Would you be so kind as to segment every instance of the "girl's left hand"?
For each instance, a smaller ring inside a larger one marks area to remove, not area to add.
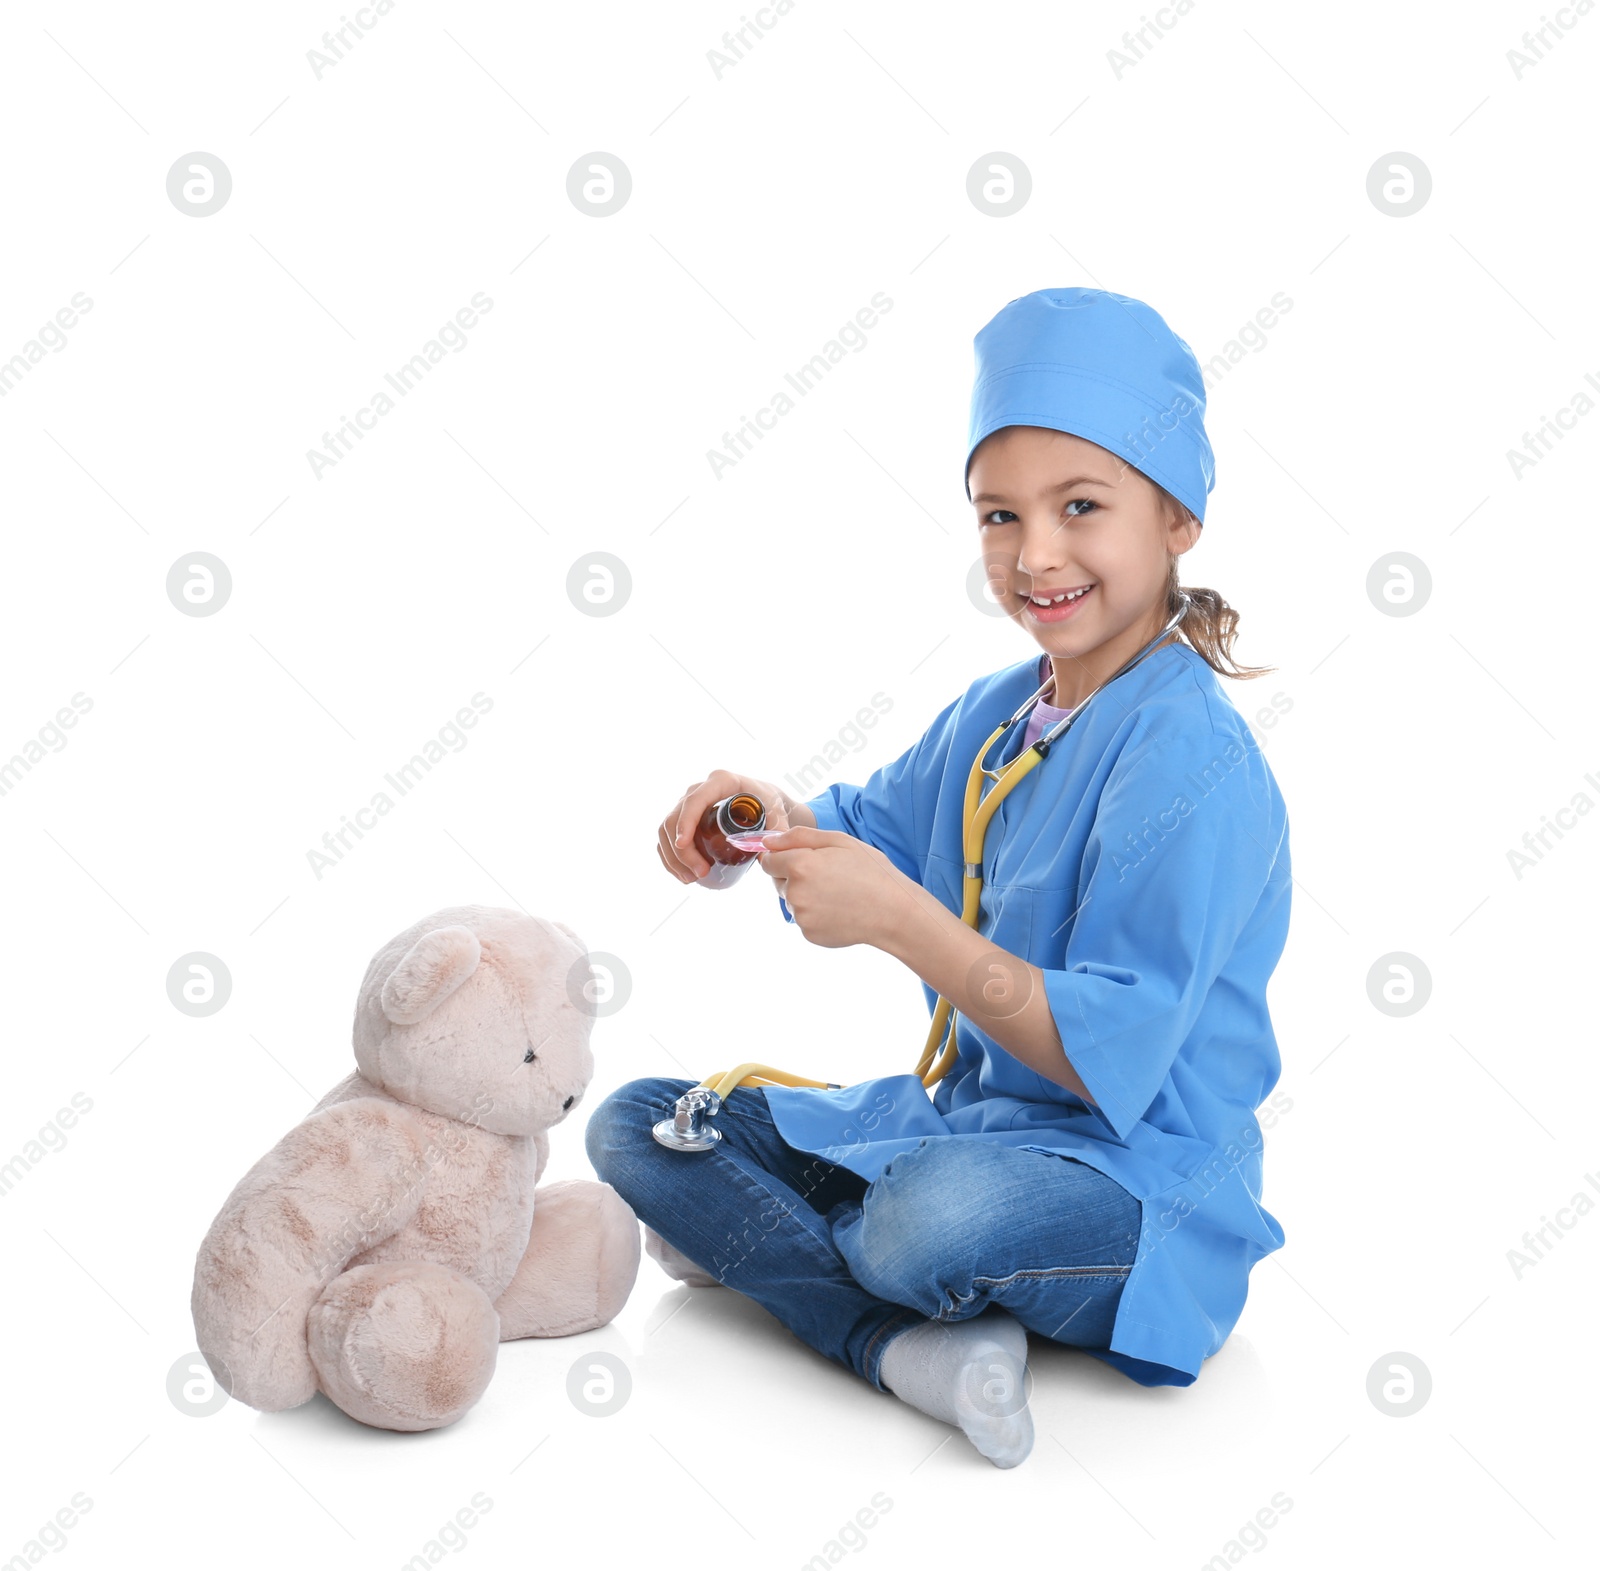
[[[825,947],[845,947],[862,943],[883,947],[890,934],[913,917],[920,889],[875,848],[843,832],[796,827],[768,837],[758,864],[771,879],[807,941]]]

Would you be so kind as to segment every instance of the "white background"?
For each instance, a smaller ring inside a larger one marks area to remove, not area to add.
[[[1597,414],[1517,479],[1505,454],[1599,374],[1589,149],[1599,22],[1584,14],[1519,80],[1506,57],[1539,8],[1354,6],[1329,14],[1201,0],[1119,76],[1108,61],[1137,5],[849,8],[801,0],[720,78],[708,61],[736,6],[449,7],[402,0],[319,79],[308,61],[337,6],[7,7],[1,358],[16,354],[80,290],[93,306],[0,400],[5,556],[0,758],[22,750],[78,692],[93,708],[0,799],[7,1042],[0,1161],[22,1152],[76,1092],[93,1107],[0,1198],[8,1394],[0,1558],[16,1555],[78,1490],[93,1500],[58,1552],[83,1565],[206,1557],[244,1566],[403,1565],[478,1491],[494,1502],[457,1553],[491,1565],[648,1553],[655,1564],[805,1565],[880,1491],[893,1503],[847,1557],[954,1564],[1039,1553],[1164,1568],[1203,1564],[1280,1491],[1293,1503],[1248,1558],[1319,1567],[1386,1550],[1461,1564],[1571,1564],[1588,1532],[1597,1218],[1584,1215],[1518,1278],[1506,1253],[1596,1176],[1589,889],[1600,829],[1584,817],[1518,879],[1506,854],[1600,772],[1589,663]],[[1296,881],[1291,935],[1269,992],[1292,1106],[1269,1132],[1265,1198],[1289,1243],[1256,1270],[1240,1326],[1191,1389],[1143,1389],[1084,1355],[1035,1344],[1035,1454],[1001,1473],[950,1432],[811,1353],[748,1299],[673,1286],[647,1258],[626,1312],[596,1334],[506,1346],[488,1395],[456,1428],[413,1438],[360,1428],[322,1400],[285,1415],[179,1412],[165,1378],[195,1343],[188,1305],[194,1249],[234,1181],[350,1067],[349,1014],[368,957],[389,935],[442,905],[478,901],[564,918],[632,978],[626,1005],[596,1026],[596,1082],[555,1140],[551,1176],[587,1175],[581,1120],[611,1087],[641,1074],[700,1075],[748,1056],[843,1081],[910,1069],[925,1031],[916,980],[881,953],[808,948],[755,874],[726,894],[682,890],[656,864],[653,827],[686,782],[722,765],[774,779],[799,767],[879,692],[893,708],[838,774],[857,779],[906,748],[957,691],[1030,647],[966,597],[977,541],[961,486],[973,333],[1018,294],[1084,283],[1148,300],[1208,362],[1281,291],[1293,304],[1209,393],[1218,482],[1184,581],[1217,587],[1243,615],[1239,657],[1275,671],[1228,688],[1248,718],[1279,693],[1291,707],[1261,740],[1289,804]],[[494,704],[467,742],[319,879],[306,855],[478,691]],[[893,307],[825,381],[720,480],[705,455],[880,290]],[[320,480],[305,455],[480,290],[493,306],[428,378]],[[168,968],[191,950],[220,956],[233,977],[225,1008],[193,1019],[167,1001]],[[228,564],[233,593],[215,616],[182,616],[165,594],[169,567],[197,550]],[[633,1396],[603,1420],[567,1400],[566,1371],[597,1347],[627,1361]],[[569,568],[597,550],[628,565],[632,597],[612,616],[582,615],[566,595]],[[1415,615],[1385,616],[1367,596],[1368,571],[1396,551],[1426,563],[1433,593]],[[1005,219],[967,199],[968,169],[996,150],[1028,165],[1032,199]],[[597,150],[628,166],[631,200],[597,219],[567,198],[568,169]],[[231,198],[203,219],[168,200],[168,169],[197,150],[227,164]],[[1367,974],[1392,951],[1424,962],[1432,996],[1402,1019],[1372,1006]],[[1431,1371],[1427,1405],[1400,1419],[1368,1399],[1368,1370],[1397,1351]],[[1402,219],[1368,198],[1368,170],[1398,151],[1431,171],[1431,199]]]

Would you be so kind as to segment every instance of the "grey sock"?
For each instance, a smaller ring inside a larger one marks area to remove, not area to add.
[[[658,1263],[669,1277],[692,1286],[703,1287],[719,1285],[718,1279],[705,1271],[646,1225],[644,1232],[644,1251]]]
[[[1033,1445],[1033,1424],[1027,1404],[1026,1369],[1027,1349],[1026,1330],[1013,1316],[993,1305],[981,1315],[959,1322],[926,1321],[894,1336],[885,1348],[879,1371],[881,1382],[900,1398],[930,1416],[961,1428],[977,1449],[999,1467],[1014,1467],[1026,1458]]]

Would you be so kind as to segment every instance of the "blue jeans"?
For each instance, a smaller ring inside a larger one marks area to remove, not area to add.
[[[656,1076],[627,1082],[594,1108],[586,1129],[586,1150],[597,1173],[627,1200],[644,1223],[709,1274],[761,1304],[801,1341],[884,1390],[878,1368],[891,1337],[925,1320],[962,1321],[997,1303],[1036,1335],[1068,1345],[1106,1349],[1125,1282],[1136,1255],[1142,1217],[1140,1202],[1117,1182],[1075,1159],[966,1139],[929,1139],[893,1157],[874,1182],[787,1144],[777,1132],[761,1087],[736,1087],[714,1120],[724,1137],[709,1151],[686,1153],[660,1146],[650,1131],[693,1081]]]

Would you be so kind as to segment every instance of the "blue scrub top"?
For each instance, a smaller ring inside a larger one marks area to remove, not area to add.
[[[1123,1289],[1109,1350],[1094,1353],[1143,1385],[1189,1385],[1234,1327],[1245,1302],[1250,1267],[1285,1242],[1281,1226],[1261,1204],[1263,1139],[1255,1113],[1278,1081],[1281,1064],[1264,992],[1287,939],[1291,889],[1287,810],[1269,765],[1213,669],[1186,643],[1166,644],[1094,697],[1078,721],[1002,803],[988,829],[978,931],[1039,967],[1064,1051],[1095,1105],[1030,1070],[964,1017],[957,1017],[958,1062],[931,1092],[910,1072],[834,1089],[767,1087],[774,1125],[789,1144],[873,1180],[892,1157],[930,1137],[978,1139],[1076,1158],[1114,1179],[1142,1202],[1138,1256]],[[962,905],[962,809],[968,772],[979,744],[1043,682],[1043,656],[983,677],[940,713],[920,741],[861,785],[835,784],[809,802],[820,829],[843,831],[875,847],[959,916]],[[1005,738],[1002,757],[1021,751],[1022,721]]]

